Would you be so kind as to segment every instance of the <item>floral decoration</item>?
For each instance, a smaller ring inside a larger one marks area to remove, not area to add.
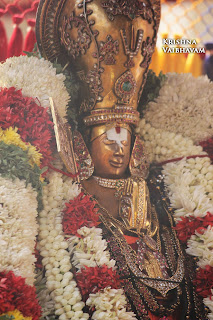
[[[82,312],[86,302],[86,306],[93,308],[90,304],[92,292],[98,297],[101,293],[110,294],[105,298],[109,300],[110,308],[107,312],[111,315],[111,319],[116,319],[120,312],[124,318],[132,320],[135,319],[134,314],[125,310],[126,301],[122,289],[112,289],[111,286],[118,286],[119,280],[116,274],[115,267],[115,261],[110,259],[110,255],[107,249],[106,241],[102,237],[102,230],[96,227],[98,216],[94,201],[88,196],[80,192],[68,177],[64,178],[60,172],[51,172],[48,176],[50,183],[44,187],[44,210],[40,212],[40,227],[38,247],[43,257],[42,262],[46,269],[47,288],[49,294],[55,302],[55,313],[62,320],[70,317],[73,319],[89,319],[89,313]],[[85,215],[84,225],[79,229],[69,229],[74,219],[81,221],[83,210]],[[85,275],[91,290],[84,292],[82,279]],[[70,219],[66,221],[62,219],[68,207]],[[66,222],[67,230],[74,233],[69,235],[63,232],[64,228]],[[99,313],[103,309],[97,305],[95,312]],[[72,265],[76,267],[76,276],[72,272]],[[106,314],[104,311],[99,319],[105,319]],[[77,285],[79,280],[79,288],[82,289],[83,300]],[[76,211],[72,209],[76,198]],[[118,293],[119,303],[115,297],[116,291]],[[66,200],[68,195],[71,199],[68,204]],[[66,202],[66,209],[63,208]],[[76,216],[76,212],[81,214]],[[65,250],[68,245],[68,251]],[[49,315],[52,313],[50,309]],[[92,216],[90,211],[93,211]],[[70,255],[72,264],[70,262]],[[86,299],[89,294],[89,298]]]
[[[25,280],[21,277],[16,277],[12,271],[11,271],[7,273],[0,272],[0,289],[1,287],[0,296],[0,313],[5,313],[9,311],[18,310],[22,313],[24,317],[32,317],[33,320],[38,320],[41,314],[41,310],[36,298],[35,288],[25,284]]]
[[[135,314],[132,312],[127,312],[126,309],[126,298],[124,294],[122,289],[112,289],[107,287],[102,291],[99,292],[95,294],[90,294],[90,296],[88,300],[87,301],[87,305],[91,308],[95,308],[95,312],[92,314],[92,318],[90,319],[97,320],[109,320],[114,319],[131,320],[136,319]]]
[[[16,309],[12,311],[10,311],[1,315],[0,316],[0,320],[32,320],[32,317],[24,317],[22,313],[18,310]]]
[[[26,185],[31,184],[33,188],[37,191],[38,209],[42,209],[42,184],[41,177],[42,171],[36,164],[32,167],[29,163],[28,153],[20,148],[12,144],[8,145],[1,141],[0,142],[0,149],[1,157],[0,161],[1,165],[0,168],[0,175],[3,177],[9,178],[13,180],[17,178],[21,180],[25,180]]]
[[[40,167],[42,155],[37,151],[36,147],[28,143],[23,142],[20,136],[17,132],[18,129],[17,128],[13,129],[12,127],[7,128],[9,129],[3,130],[0,127],[0,141],[3,141],[5,144],[17,146],[21,148],[22,150],[27,151],[30,165],[33,166],[34,166],[35,163],[38,167]]]
[[[35,257],[33,254],[34,250],[36,237],[38,229],[36,218],[37,214],[37,193],[29,183],[26,187],[25,180],[20,180],[17,178],[13,180],[0,176],[0,212],[1,210],[0,219],[0,272],[8,272],[11,270],[18,276],[22,276],[28,285],[33,285],[35,277],[34,267]]]
[[[65,234],[72,235],[78,235],[77,230],[86,225],[87,226],[89,227],[96,226],[99,224],[98,220],[99,218],[97,213],[99,209],[95,208],[96,202],[91,200],[91,197],[81,192],[77,197],[75,200],[70,200],[69,203],[66,203],[66,208],[63,212],[63,229]]]
[[[109,287],[114,289],[118,289],[121,285],[120,280],[115,270],[104,265],[103,266],[89,267],[86,266],[76,273],[76,280],[82,295],[83,300],[86,301],[90,294],[93,293],[91,294],[98,292],[102,289]]]
[[[37,206],[36,196],[39,191],[30,176],[34,169],[40,175],[38,168],[41,160],[43,166],[49,163],[53,158],[52,130],[53,126],[46,109],[49,105],[49,97],[52,97],[61,115],[65,116],[69,96],[64,86],[64,75],[56,75],[56,71],[49,62],[33,57],[15,57],[0,66],[0,84],[3,88],[0,93],[0,150],[4,157],[2,163],[4,170],[0,172],[0,201],[3,214],[0,218],[0,320],[5,316],[21,319],[34,320],[40,318],[40,308],[38,304],[33,283],[35,277],[34,266],[35,258],[34,254],[35,240],[38,226],[36,222]],[[150,160],[156,163],[169,162],[163,164],[163,175],[167,191],[177,224],[176,229],[180,239],[187,245],[186,252],[197,257],[199,267],[194,284],[198,293],[204,298],[204,303],[210,308],[209,319],[213,319],[212,275],[213,261],[213,226],[212,221],[213,211],[213,167],[208,156],[212,154],[212,124],[208,122],[212,117],[212,84],[204,77],[195,80],[189,75],[170,74],[158,84],[162,89],[154,95],[155,101],[148,95],[149,104],[145,108],[145,119],[141,120],[137,130],[143,137],[147,148],[151,155]],[[39,211],[38,249],[42,258],[42,264],[45,268],[45,276],[38,269],[36,276],[39,302],[42,308],[42,318],[58,316],[59,320],[75,319],[87,320],[91,313],[91,318],[97,320],[131,320],[136,319],[134,313],[126,310],[127,303],[116,269],[115,262],[110,256],[106,242],[103,238],[101,229],[97,228],[99,223],[96,203],[87,195],[80,192],[78,185],[61,173],[49,170],[46,177],[49,183],[43,187],[43,209]],[[56,159],[54,165],[57,169],[63,169],[61,162]],[[87,283],[86,290],[83,284],[83,279]],[[198,94],[202,89],[203,95]],[[17,293],[24,292],[21,296]]]
[[[72,255],[72,262],[76,269],[79,270],[86,266],[89,267],[93,267],[106,265],[114,270],[115,266],[115,260],[110,259],[110,254],[107,248],[107,244],[106,240],[102,236],[102,229],[94,227],[90,228],[85,226],[77,230],[78,236],[72,236],[66,240],[69,242],[69,250]]]
[[[174,228],[177,232],[179,238],[183,243],[187,243],[187,241],[195,232],[196,231],[201,234],[203,233],[205,229],[209,226],[213,226],[213,215],[209,212],[207,212],[206,216],[202,217],[198,217],[196,219],[194,216],[184,217],[182,216],[180,220],[177,223],[175,228]]]
[[[21,90],[17,90],[12,87],[10,89],[5,88],[0,91],[0,126],[2,129],[6,129],[10,127],[19,129],[17,131],[21,138],[24,142],[28,142],[34,146],[36,146],[38,151],[42,154],[42,166],[46,166],[52,160],[53,138],[53,124],[50,120],[49,113],[48,115],[47,110],[40,106],[34,99],[23,96]]]
[[[196,288],[197,293],[203,297],[203,298],[207,298],[207,297],[212,295],[211,289],[213,288],[213,267],[212,267],[208,265],[204,268],[199,268],[196,272],[196,277],[193,282]]]
[[[57,74],[56,70],[53,66],[52,63],[44,59],[39,59],[36,57],[19,56],[21,57],[13,57],[6,60],[6,62],[0,65],[0,87],[7,88],[14,87],[19,90],[21,89],[24,96],[38,100],[43,108],[50,108],[49,96],[50,98],[51,96],[53,100],[59,111],[59,114],[64,118],[66,114],[66,109],[70,98],[64,83],[66,79],[62,72]]]
[[[194,282],[197,292],[203,294],[205,291],[204,304],[209,307],[210,311],[208,318],[213,320],[213,305],[212,300],[213,289],[211,281],[206,285],[207,270],[213,266],[213,257],[212,253],[213,239],[213,229],[212,225],[213,207],[213,165],[211,164],[212,154],[212,141],[213,129],[211,121],[212,117],[212,109],[211,105],[212,95],[212,85],[206,77],[200,77],[196,80],[189,74],[167,74],[166,79],[159,92],[159,96],[153,101],[149,102],[144,113],[144,119],[140,121],[139,126],[136,131],[140,133],[145,142],[145,146],[150,157],[150,161],[163,166],[162,178],[164,179],[171,206],[174,210],[174,216],[176,223],[176,229],[179,239],[187,246],[185,251],[189,254],[197,257],[197,263],[199,267],[197,275],[198,279]],[[201,97],[200,93],[201,91],[205,93]]]
[[[196,143],[207,140],[213,136],[213,122],[212,124],[213,112],[212,104],[213,96],[213,83],[209,80],[207,76],[201,76],[195,79],[190,73],[186,74],[168,73],[164,82],[159,92],[159,96],[148,104],[144,116],[145,120],[154,128],[174,133],[175,135],[180,134],[191,139]],[[202,109],[205,105],[205,111]]]

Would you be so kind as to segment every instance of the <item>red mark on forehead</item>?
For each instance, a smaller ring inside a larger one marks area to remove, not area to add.
[[[117,134],[120,134],[121,130],[121,127],[120,126],[116,126],[115,129]]]

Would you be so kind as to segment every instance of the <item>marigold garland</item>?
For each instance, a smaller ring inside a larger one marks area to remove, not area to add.
[[[22,313],[24,317],[32,317],[32,320],[38,320],[41,314],[41,309],[38,303],[36,296],[35,288],[25,284],[25,278],[15,276],[13,272],[11,271],[7,273],[0,272],[0,314],[10,311],[18,310]]]
[[[33,167],[35,163],[39,168],[41,161],[42,155],[37,151],[36,147],[33,146],[29,143],[27,143],[23,142],[20,136],[17,132],[18,129],[17,128],[13,129],[12,127],[7,128],[9,129],[3,130],[0,127],[0,141],[2,141],[6,144],[11,144],[19,147],[23,150],[28,152],[29,162]]]
[[[32,320],[32,317],[24,317],[22,313],[18,310],[13,310],[15,311],[10,311],[1,315],[0,316],[0,320]]]

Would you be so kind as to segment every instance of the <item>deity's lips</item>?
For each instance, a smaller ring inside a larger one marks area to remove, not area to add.
[[[122,167],[124,163],[123,162],[122,160],[121,162],[119,161],[112,160],[108,162],[114,167],[118,168]]]

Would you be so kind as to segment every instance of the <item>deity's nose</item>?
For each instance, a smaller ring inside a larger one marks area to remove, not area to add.
[[[114,155],[115,154],[117,156],[124,156],[124,151],[123,146],[116,143],[116,147]]]

